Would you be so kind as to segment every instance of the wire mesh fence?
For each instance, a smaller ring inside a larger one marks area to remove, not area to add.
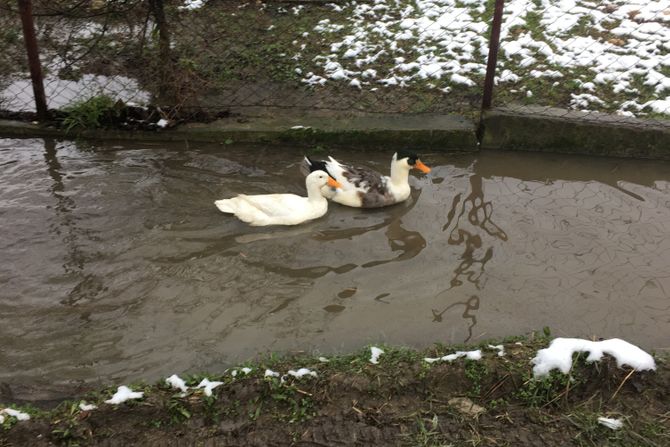
[[[49,108],[59,109],[95,95],[105,95],[132,104],[150,104],[184,115],[205,111],[214,115],[234,109],[249,108],[407,113],[440,112],[476,113],[480,110],[494,0],[245,0],[34,0],[34,14]],[[540,114],[553,108],[652,118],[663,124],[670,109],[670,1],[666,0],[506,0],[493,104],[517,108],[540,105]],[[7,50],[0,56],[0,109],[8,111],[35,110],[18,15],[14,0],[1,0],[0,38]]]
[[[556,109],[584,111],[584,115],[596,117],[603,112],[627,122],[627,117],[646,117],[645,122],[665,124],[670,108],[670,3],[665,0],[614,0],[604,1],[582,0],[507,0],[501,38],[495,103],[522,110],[557,115],[567,113]]]

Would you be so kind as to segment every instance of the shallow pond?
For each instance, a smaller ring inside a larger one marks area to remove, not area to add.
[[[139,143],[78,143],[36,139],[0,140],[0,337],[0,397],[18,399],[49,399],[100,383],[117,384],[138,379],[154,380],[175,373],[217,371],[269,351],[316,351],[324,353],[347,351],[374,342],[424,347],[436,342],[471,342],[549,327],[556,336],[621,337],[649,349],[668,349],[670,344],[670,163],[523,153],[423,154],[422,159],[434,169],[429,175],[412,175],[413,194],[408,202],[380,210],[358,210],[332,204],[326,217],[298,227],[253,228],[217,211],[212,201],[240,193],[303,192],[304,182],[297,169],[302,152],[291,148]],[[332,154],[344,160],[363,160],[371,166],[387,172],[391,153],[336,151]]]

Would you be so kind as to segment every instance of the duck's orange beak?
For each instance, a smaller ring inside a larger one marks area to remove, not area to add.
[[[342,188],[342,185],[334,179],[333,178],[329,176],[327,180],[327,185],[334,188]]]
[[[415,167],[424,173],[428,174],[431,170],[431,169],[419,160],[417,160],[414,166]]]

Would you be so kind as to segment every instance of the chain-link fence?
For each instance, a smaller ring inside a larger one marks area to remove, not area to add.
[[[481,105],[494,4],[492,0],[280,0],[269,1],[217,0],[33,0],[33,6],[48,106],[54,110],[92,96],[105,95],[133,104],[150,104],[189,115],[202,110],[214,115],[234,109],[261,108],[272,113],[280,109],[406,113],[439,112],[477,113]],[[603,2],[574,0],[507,0],[505,4],[493,105],[554,107],[660,118],[670,112],[670,58],[670,3],[666,0],[612,0]],[[0,109],[7,111],[35,110],[16,1],[0,0],[0,39],[7,50],[0,55]]]
[[[632,117],[645,117],[649,121],[666,124],[665,119],[670,111],[670,2],[666,0],[507,0],[503,19],[495,98],[496,104],[539,113],[562,114],[554,108],[583,111],[594,117],[594,112],[606,112],[611,116]]]

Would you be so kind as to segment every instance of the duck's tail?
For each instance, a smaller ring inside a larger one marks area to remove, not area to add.
[[[233,203],[231,199],[222,199],[224,200],[219,200],[214,202],[216,207],[222,212],[227,213],[235,213],[236,209],[233,205]]]
[[[300,172],[305,176],[309,175],[312,172],[319,170],[323,171],[329,174],[325,161],[319,160],[314,160],[306,156],[305,156],[300,166]]]

